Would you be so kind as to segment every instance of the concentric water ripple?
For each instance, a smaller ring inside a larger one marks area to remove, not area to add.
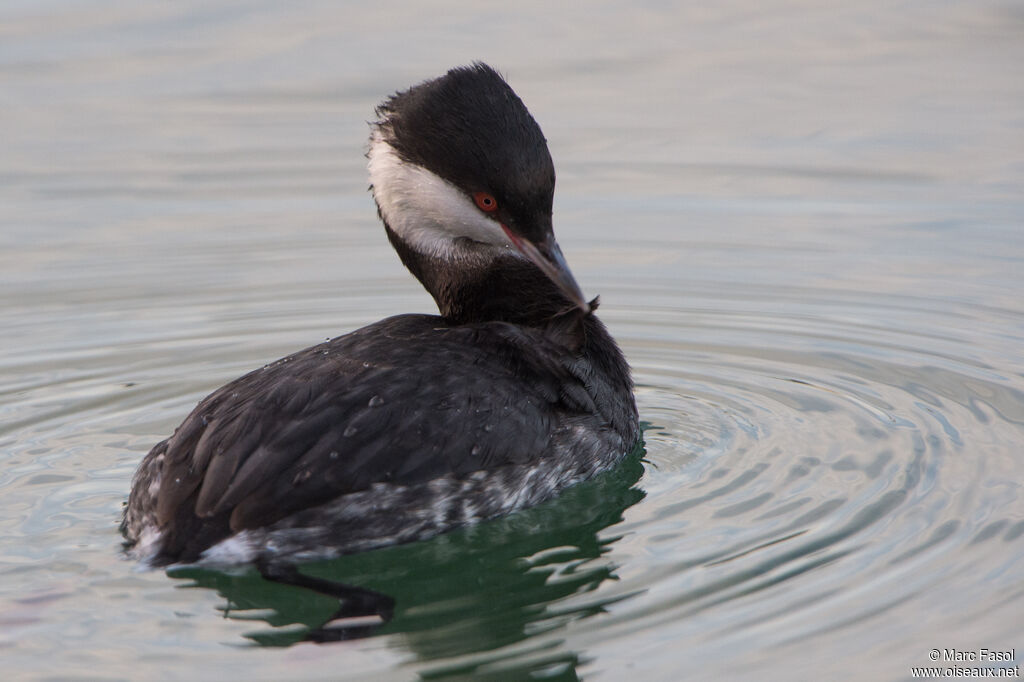
[[[898,642],[949,626],[945,619],[956,613],[957,626],[970,633],[976,617],[988,636],[1010,642],[1016,631],[1013,618],[992,629],[992,613],[1003,609],[1007,596],[1018,596],[1023,524],[1018,458],[1024,420],[1024,393],[1020,376],[996,371],[983,360],[988,350],[963,343],[964,328],[888,327],[849,313],[878,303],[846,292],[832,300],[818,291],[757,291],[756,300],[772,299],[773,316],[753,312],[747,296],[701,300],[686,295],[686,307],[665,307],[628,316],[631,332],[624,338],[636,375],[650,466],[642,482],[648,498],[628,511],[617,550],[624,582],[646,585],[645,594],[626,602],[595,636],[603,642],[627,640],[637,629],[668,631],[693,650],[691,674],[722,669],[708,661],[726,662],[732,672],[757,670],[752,645],[790,648],[796,669],[831,670],[828,647],[817,648],[814,638],[848,632],[866,652],[865,669],[885,669]],[[636,667],[660,670],[679,654],[678,648],[641,647]],[[920,300],[889,300],[878,318],[923,308]],[[930,320],[933,325],[976,316],[972,309],[950,310]],[[1019,319],[1010,318],[1008,342],[1021,343]]]

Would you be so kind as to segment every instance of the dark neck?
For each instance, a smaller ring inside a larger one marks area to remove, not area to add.
[[[535,327],[564,326],[580,319],[582,315],[545,275],[524,259],[509,254],[495,258],[489,254],[477,254],[468,249],[458,262],[443,261],[413,251],[388,228],[386,233],[403,262],[434,298],[441,314],[449,322],[455,324],[492,321],[500,321]]]
[[[388,228],[388,236],[403,262],[433,296],[442,315],[450,325],[500,321],[540,329],[548,340],[559,344],[584,361],[581,365],[587,376],[588,391],[594,383],[596,408],[629,445],[634,443],[639,435],[629,367],[621,351],[598,318],[591,312],[585,313],[569,302],[541,272],[524,260],[511,256],[475,258],[468,248],[462,262],[452,263],[429,258],[413,251]],[[596,298],[591,307],[596,308]]]

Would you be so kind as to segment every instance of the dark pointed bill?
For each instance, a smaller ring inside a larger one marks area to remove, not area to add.
[[[503,230],[517,250],[541,270],[573,304],[585,313],[591,313],[591,306],[586,300],[582,291],[572,274],[556,241],[551,237],[537,245],[515,233],[506,226],[501,224]]]

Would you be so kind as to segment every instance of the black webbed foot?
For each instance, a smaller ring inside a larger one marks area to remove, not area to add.
[[[293,565],[258,561],[256,568],[264,579],[282,584],[303,588],[338,599],[339,606],[332,616],[319,626],[310,630],[303,639],[318,643],[341,641],[371,636],[383,625],[389,622],[393,616],[395,603],[393,597],[368,589],[307,575],[301,572]]]

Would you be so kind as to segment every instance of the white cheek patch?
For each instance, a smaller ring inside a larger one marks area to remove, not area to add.
[[[464,193],[447,181],[420,166],[402,160],[392,146],[375,130],[371,136],[368,167],[374,196],[387,225],[418,253],[442,257],[449,255],[457,238],[468,238],[474,241],[507,248],[511,246],[498,222],[486,217]]]

